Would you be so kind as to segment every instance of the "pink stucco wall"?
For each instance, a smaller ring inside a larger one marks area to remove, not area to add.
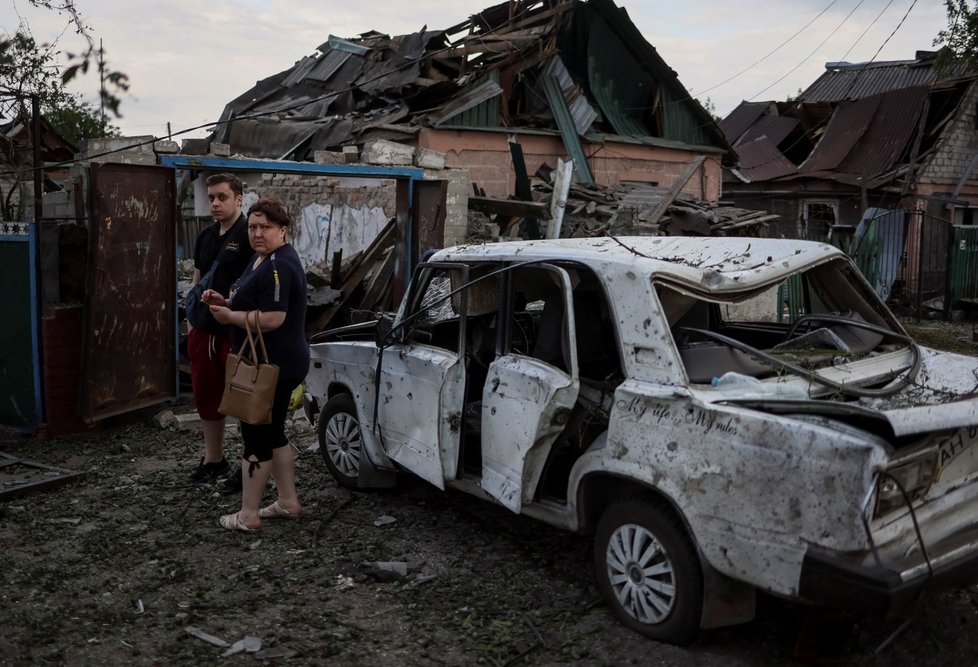
[[[510,135],[500,132],[422,129],[418,136],[418,146],[446,153],[446,167],[468,169],[472,181],[485,191],[488,196],[503,197],[514,194],[515,178],[508,143]],[[600,144],[585,143],[584,148],[596,182],[602,185],[614,185],[623,181],[637,181],[669,187],[698,153],[694,151],[607,141]],[[554,168],[559,157],[568,155],[559,136],[519,135],[515,137],[522,146],[527,169],[531,176],[544,162]],[[709,154],[702,167],[686,184],[683,191],[715,204],[721,197],[721,178],[720,155]]]

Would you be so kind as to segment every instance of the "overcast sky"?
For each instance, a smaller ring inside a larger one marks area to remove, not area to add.
[[[490,0],[75,0],[95,38],[102,41],[109,67],[129,74],[131,89],[121,103],[122,118],[114,120],[125,135],[166,135],[168,122],[174,132],[216,121],[227,102],[251,88],[256,81],[291,67],[297,60],[312,53],[332,34],[349,38],[371,29],[393,35],[447,27],[494,3]],[[784,99],[810,84],[831,60],[855,62],[913,59],[916,50],[931,50],[934,37],[947,24],[943,0],[618,0],[642,33],[678,75],[684,86],[704,103],[708,97],[722,117],[744,100]],[[40,44],[59,39],[62,52],[77,52],[83,47],[62,16],[32,7],[26,0],[0,0],[0,28],[12,35],[23,20]],[[98,78],[90,77],[76,89],[89,99],[97,99]],[[205,136],[207,129],[181,136]]]

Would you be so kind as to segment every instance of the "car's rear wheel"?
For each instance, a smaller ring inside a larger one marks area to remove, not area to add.
[[[328,400],[321,413],[318,428],[320,450],[327,467],[339,484],[351,488],[357,488],[358,484],[362,446],[360,427],[355,405],[352,398],[347,394],[339,394]]]
[[[629,500],[613,503],[605,512],[598,526],[595,538],[595,567],[599,587],[607,603],[619,620],[634,631],[655,640],[681,645],[691,643],[698,636],[703,600],[703,576],[697,553],[681,523],[662,503],[651,500]]]

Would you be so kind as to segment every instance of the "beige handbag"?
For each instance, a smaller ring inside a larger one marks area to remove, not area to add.
[[[268,357],[259,323],[259,311],[255,311],[255,330],[263,360],[259,362],[254,338],[248,316],[245,319],[246,340],[237,354],[228,354],[226,368],[225,388],[219,410],[223,414],[237,418],[249,424],[266,424],[271,422],[272,407],[279,374],[279,366],[268,363]]]

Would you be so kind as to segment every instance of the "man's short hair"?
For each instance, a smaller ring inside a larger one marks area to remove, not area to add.
[[[205,182],[207,186],[218,185],[222,183],[227,183],[232,191],[237,196],[243,196],[243,192],[244,188],[243,183],[236,175],[229,173],[218,173],[210,175],[206,178]]]

